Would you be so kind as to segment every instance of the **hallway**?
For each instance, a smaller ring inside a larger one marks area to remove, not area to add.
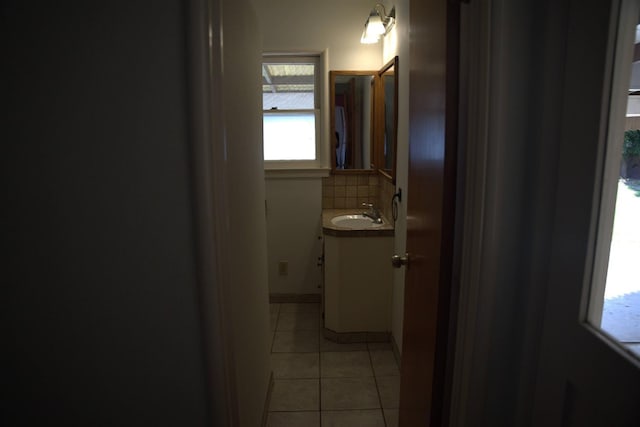
[[[268,427],[307,426],[359,426],[370,427],[397,426],[400,374],[390,343],[362,343],[338,344],[322,337],[320,304],[308,303],[270,304],[270,317],[272,338],[271,359],[274,378],[274,385],[270,401]]]

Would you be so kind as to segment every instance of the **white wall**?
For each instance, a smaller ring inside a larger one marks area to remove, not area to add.
[[[63,3],[3,1],[0,14],[3,57],[3,104],[7,107],[2,117],[3,151],[0,157],[3,187],[2,240],[5,256],[2,272],[0,323],[3,331],[2,396],[1,425],[104,425],[211,426],[198,302],[187,107],[185,21],[182,1],[158,0],[151,8],[147,2],[117,1],[95,3],[71,0]]]
[[[398,120],[396,160],[397,164],[396,177],[396,190],[402,189],[402,201],[398,206],[398,219],[395,224],[394,254],[404,254],[406,247],[406,203],[409,197],[408,180],[409,123],[409,72],[410,68],[409,57],[409,0],[398,0],[394,2],[385,0],[384,4],[388,12],[395,4],[397,24],[384,39],[383,54],[383,63],[388,63],[396,54],[399,58],[398,86]],[[392,308],[392,334],[401,353],[402,349],[402,333],[404,310],[404,282],[405,268],[394,269]]]
[[[321,180],[316,178],[300,179],[286,179],[270,179],[266,181],[266,193],[268,202],[267,213],[267,229],[269,246],[268,259],[270,292],[276,294],[311,294],[319,292],[322,278],[316,261],[322,252],[322,242],[318,238],[321,234],[321,198],[317,196],[321,191]],[[288,274],[284,275],[279,274],[278,265],[281,261],[289,262]]]
[[[378,70],[382,64],[381,58],[382,44],[366,45],[360,44],[360,37],[370,10],[374,3],[368,0],[357,0],[351,1],[333,0],[318,2],[292,0],[254,0],[259,18],[263,39],[263,51],[268,52],[327,52],[327,70]],[[267,179],[267,191],[269,246],[269,284],[271,293],[320,293],[317,284],[321,279],[320,271],[316,265],[317,258],[321,253],[320,247],[316,245],[319,229],[319,218],[321,206],[321,180],[317,178]],[[277,275],[278,261],[289,261],[289,274],[285,276]],[[328,86],[325,82],[323,97],[324,114],[328,119]],[[282,220],[282,213],[297,218],[294,222]],[[324,135],[328,135],[329,122],[326,118]],[[328,76],[323,71],[323,78],[328,82]],[[325,145],[324,149],[327,154],[329,150]]]
[[[366,45],[360,44],[360,37],[370,10],[375,3],[368,0],[329,0],[320,2],[293,0],[254,0],[260,21],[263,35],[263,47],[265,51],[318,51],[329,50],[330,69],[341,70],[377,70],[381,65],[381,44]]]
[[[261,47],[257,18],[249,0],[222,0],[223,57],[222,81],[227,157],[229,216],[229,233],[232,238],[226,255],[231,279],[229,289],[231,322],[234,364],[240,426],[252,427],[261,425],[263,411],[269,384],[270,371],[270,335],[269,330],[266,227],[264,198],[265,194],[262,147],[262,104],[260,79]]]
[[[224,359],[223,349],[213,347],[204,334],[231,332],[229,354],[233,355],[231,379],[240,426],[260,425],[269,379],[268,320],[265,231],[260,126],[259,80],[251,78],[260,61],[259,39],[245,1],[225,1],[225,70],[214,69],[217,79],[224,75],[226,118],[214,115],[215,131],[227,135],[226,156],[215,159],[226,164],[234,191],[218,208],[232,212],[228,220],[209,217],[236,239],[225,250],[231,255],[229,282],[212,282],[204,291],[202,272],[213,267],[199,264],[202,235],[195,207],[202,211],[201,200],[194,200],[195,190],[208,186],[193,168],[201,161],[192,157],[197,133],[193,117],[206,108],[191,97],[199,70],[193,70],[197,48],[188,21],[195,2],[159,0],[151,8],[147,2],[117,1],[105,3],[70,2],[3,2],[0,30],[4,45],[3,79],[12,83],[3,90],[3,99],[11,108],[2,119],[3,143],[2,168],[5,200],[2,225],[5,258],[1,288],[3,341],[1,425],[40,425],[199,426],[222,425],[225,394],[211,386],[212,359]],[[214,303],[201,301],[207,292],[213,292],[232,315],[224,331],[203,323],[217,316]],[[212,265],[222,258],[217,254],[206,261]]]

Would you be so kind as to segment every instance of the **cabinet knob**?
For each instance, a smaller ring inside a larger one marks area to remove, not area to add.
[[[398,255],[397,254],[392,256],[391,261],[393,267],[396,268],[400,268],[405,265],[408,269],[410,262],[410,257],[408,253],[407,254],[406,252],[404,256]]]

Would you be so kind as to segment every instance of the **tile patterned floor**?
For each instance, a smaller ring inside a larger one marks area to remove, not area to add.
[[[397,427],[400,372],[390,345],[386,343],[373,343],[339,344],[321,337],[320,304],[304,303],[300,304],[270,304],[272,341],[271,358],[274,380],[274,385],[269,408],[268,427],[333,427],[352,426],[367,427]]]

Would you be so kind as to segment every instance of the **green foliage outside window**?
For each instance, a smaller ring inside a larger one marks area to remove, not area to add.
[[[622,154],[625,159],[633,157],[640,156],[640,130],[626,130],[624,136],[623,152]]]

